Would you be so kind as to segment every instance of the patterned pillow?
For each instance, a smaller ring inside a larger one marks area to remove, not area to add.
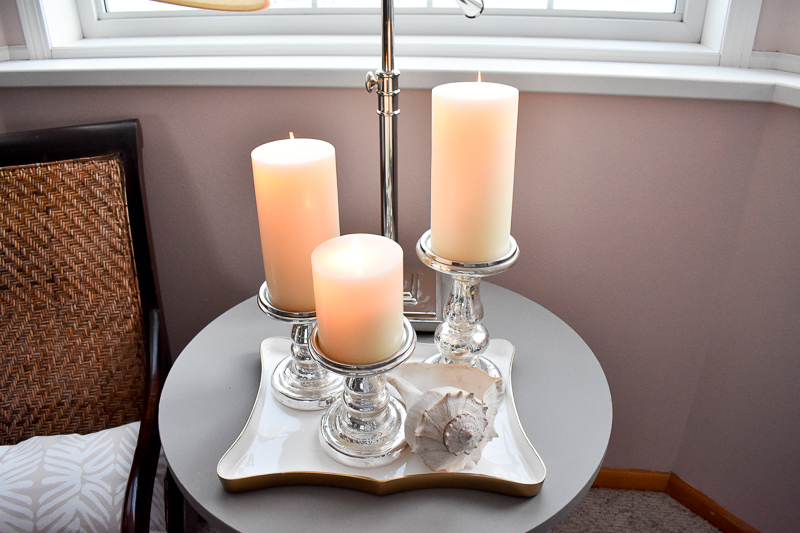
[[[0,457],[0,532],[31,532],[120,532],[123,500],[139,429],[139,421],[123,426],[83,436],[76,434],[46,437],[33,437],[7,449]],[[165,532],[164,492],[164,477],[167,465],[162,451],[159,462],[151,510],[151,533]]]

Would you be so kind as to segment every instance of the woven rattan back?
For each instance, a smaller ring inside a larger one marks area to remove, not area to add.
[[[146,366],[144,353],[145,339],[141,304],[132,251],[121,159],[115,155],[0,168],[0,348],[3,362],[0,378],[0,444],[12,444],[34,435],[87,433],[140,419]]]

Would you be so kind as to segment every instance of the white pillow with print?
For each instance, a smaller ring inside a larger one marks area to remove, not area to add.
[[[68,435],[31,438],[7,449],[0,457],[0,531],[12,533],[67,532],[118,533],[121,529],[121,517],[126,485],[139,430],[139,421],[122,426],[86,435]],[[153,497],[150,529],[152,533],[165,532],[164,492],[164,478],[166,471],[166,461],[162,452],[159,462]]]

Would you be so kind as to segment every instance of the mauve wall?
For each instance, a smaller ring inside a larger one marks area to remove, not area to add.
[[[543,304],[568,322],[589,344],[606,370],[614,402],[614,426],[605,466],[675,472],[764,533],[786,531],[789,524],[800,523],[800,512],[788,503],[800,500],[798,363],[800,240],[800,110],[758,103],[522,93],[520,107],[513,232],[521,247],[521,259],[509,272],[492,280]],[[142,120],[147,193],[166,316],[174,356],[209,320],[254,293],[263,279],[249,152],[258,144],[294,133],[329,141],[336,147],[342,232],[379,232],[378,147],[374,96],[357,89],[159,88],[25,88],[0,90],[0,128],[15,130],[136,117]],[[400,102],[400,234],[407,254],[429,223],[430,91],[404,90]]]
[[[774,51],[792,54],[800,54],[800,3],[796,0],[763,0],[758,26],[753,49],[759,51]]]
[[[25,43],[23,31],[19,16],[17,5],[15,0],[0,0],[0,46],[15,45],[24,45]]]
[[[719,503],[762,531],[797,531],[800,524],[800,445],[800,308],[800,121],[800,109],[774,106],[768,110],[760,149],[752,176],[747,185],[747,200],[741,215],[734,253],[722,277],[714,324],[681,449],[674,471],[688,482],[714,497]]]

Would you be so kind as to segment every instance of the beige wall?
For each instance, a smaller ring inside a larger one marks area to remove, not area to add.
[[[759,103],[525,93],[521,94],[513,231],[521,247],[521,259],[509,272],[491,280],[543,304],[569,323],[593,349],[608,376],[614,403],[614,426],[605,466],[675,472],[765,533],[783,531],[784,523],[800,522],[800,510],[778,507],[800,495],[797,479],[800,395],[797,350],[800,326],[797,322],[800,225],[796,187],[800,180],[800,110]],[[361,90],[228,88],[22,88],[0,90],[0,126],[15,130],[134,117],[142,120],[147,193],[168,329],[175,356],[204,325],[232,305],[254,294],[263,279],[249,151],[264,142],[294,134],[327,140],[336,147],[342,232],[379,232],[378,146],[374,96]],[[404,90],[400,101],[400,235],[407,253],[429,224],[430,91]]]
[[[543,304],[570,324],[591,346],[607,374],[614,402],[614,426],[605,466],[674,472],[764,533],[790,531],[800,520],[800,446],[800,356],[800,289],[797,282],[800,258],[800,110],[775,105],[711,101],[522,93],[520,107],[513,232],[521,247],[520,261],[508,272],[491,280]],[[297,135],[324,139],[336,146],[342,232],[379,232],[378,144],[374,97],[356,89],[166,88],[0,88],[0,132],[137,117],[143,126],[145,175],[156,254],[173,356],[211,319],[254,293],[263,278],[249,159],[251,148],[294,131]],[[430,92],[404,90],[400,99],[400,237],[407,254],[429,224]],[[764,0],[754,49],[800,54],[800,4],[793,0]],[[25,44],[14,0],[0,0],[0,45]]]
[[[800,448],[796,439],[800,420],[800,323],[800,223],[800,110],[775,105],[768,110],[759,151],[748,189],[735,247],[721,282],[721,291],[715,307],[717,316],[705,355],[701,374],[675,471],[690,484],[700,487],[726,508],[738,510],[738,516],[765,532],[796,532],[800,519],[797,503],[800,492]]]
[[[19,14],[15,0],[0,0],[0,46],[15,45],[25,45],[25,41],[22,26],[19,18]]]
[[[800,54],[800,3],[795,0],[763,0],[761,12],[754,45],[754,50],[761,51],[774,51],[792,54]]]

